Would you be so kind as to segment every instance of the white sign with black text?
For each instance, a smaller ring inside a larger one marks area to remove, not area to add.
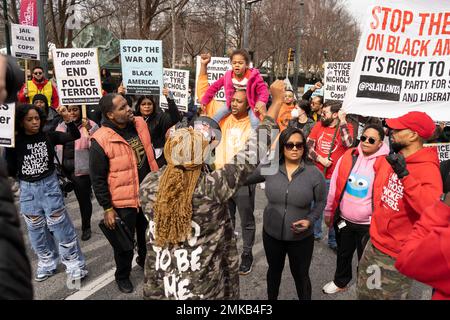
[[[170,69],[164,68],[163,71],[164,86],[168,88],[169,92],[173,93],[173,97],[177,106],[179,111],[186,112],[188,111],[188,105],[189,91],[188,93],[189,85],[189,71],[187,70]],[[167,100],[164,95],[161,95],[160,100],[160,107],[164,109],[168,108]]]
[[[40,60],[40,55],[39,28],[34,26],[15,24],[11,24],[12,54],[14,57],[23,59]]]
[[[61,105],[80,104],[97,104],[102,96],[102,91],[98,59],[98,53],[97,48],[73,48],[69,49],[53,49],[53,57],[57,83],[58,92]]]

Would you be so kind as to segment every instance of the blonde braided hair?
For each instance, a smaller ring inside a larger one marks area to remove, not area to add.
[[[183,128],[176,131],[167,141],[164,148],[164,155],[168,164],[160,179],[156,201],[154,207],[155,237],[156,245],[163,247],[169,244],[175,244],[183,242],[189,238],[191,234],[192,202],[192,197],[203,166],[204,160],[208,150],[208,142],[201,133],[190,128],[189,129]]]

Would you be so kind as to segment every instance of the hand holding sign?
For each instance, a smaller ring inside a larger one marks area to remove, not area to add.
[[[339,110],[338,113],[338,117],[340,121],[341,124],[345,124],[346,122],[346,114],[343,110]]]
[[[66,107],[64,106],[59,106],[57,109],[58,114],[62,117],[65,122],[70,122],[72,120],[68,111]]]

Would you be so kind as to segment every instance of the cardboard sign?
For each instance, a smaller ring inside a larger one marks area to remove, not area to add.
[[[12,104],[0,105],[0,146],[5,147],[15,147],[15,105],[13,102]]]
[[[98,61],[98,53],[96,48],[78,48],[74,49],[54,49],[53,53],[53,57],[57,83],[58,92],[61,105],[80,104],[97,104],[102,96],[101,82]]]
[[[209,85],[213,84],[216,81],[225,75],[226,71],[231,69],[230,59],[223,57],[211,57],[211,60],[207,67],[208,81]],[[221,90],[217,92],[214,98],[217,101],[226,101],[225,91],[223,87]],[[197,94],[197,88],[198,76],[200,72],[200,67],[201,65],[200,60],[200,56],[197,56],[196,65],[196,87],[195,91]],[[196,104],[201,104],[199,103],[196,96]]]
[[[185,70],[169,69],[164,68],[163,79],[164,77],[164,86],[168,88],[169,92],[173,93],[173,97],[177,106],[179,111],[186,112],[188,111],[188,105],[189,91],[188,93],[189,85],[189,71]],[[165,96],[161,94],[160,101],[160,107],[165,109],[169,107]]]
[[[361,38],[347,93],[343,102],[344,110],[348,113],[370,116],[390,118],[400,116],[410,111],[424,111],[436,121],[450,121],[450,111],[450,9],[447,1],[433,1],[415,0],[403,1],[385,0],[382,5],[372,5],[368,7],[368,17]]]
[[[127,94],[136,95],[160,95],[163,87],[163,66],[162,41],[144,40],[120,40],[121,63],[122,65],[123,85],[125,86]]]
[[[40,57],[39,28],[35,26],[22,25],[16,24],[11,24],[12,53],[16,58],[36,60],[39,60]]]
[[[325,101],[330,100],[343,101],[350,81],[351,68],[354,62],[326,62],[325,65],[324,88],[324,97]]]

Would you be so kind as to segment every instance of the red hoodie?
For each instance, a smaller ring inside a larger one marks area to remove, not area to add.
[[[405,240],[409,235],[415,222],[419,219],[424,210],[438,200],[443,190],[442,180],[440,175],[438,155],[435,148],[424,148],[406,158],[407,167],[409,174],[405,178],[399,179],[385,158],[374,166],[376,174],[374,185],[374,195],[373,199],[374,209],[371,222],[370,233],[371,239],[375,247],[382,252],[396,259]]]
[[[436,289],[432,299],[435,300],[450,300],[450,207],[439,201],[425,210],[419,221],[415,223],[413,230],[406,240],[396,261],[395,266],[399,271],[407,276],[429,285]]]

